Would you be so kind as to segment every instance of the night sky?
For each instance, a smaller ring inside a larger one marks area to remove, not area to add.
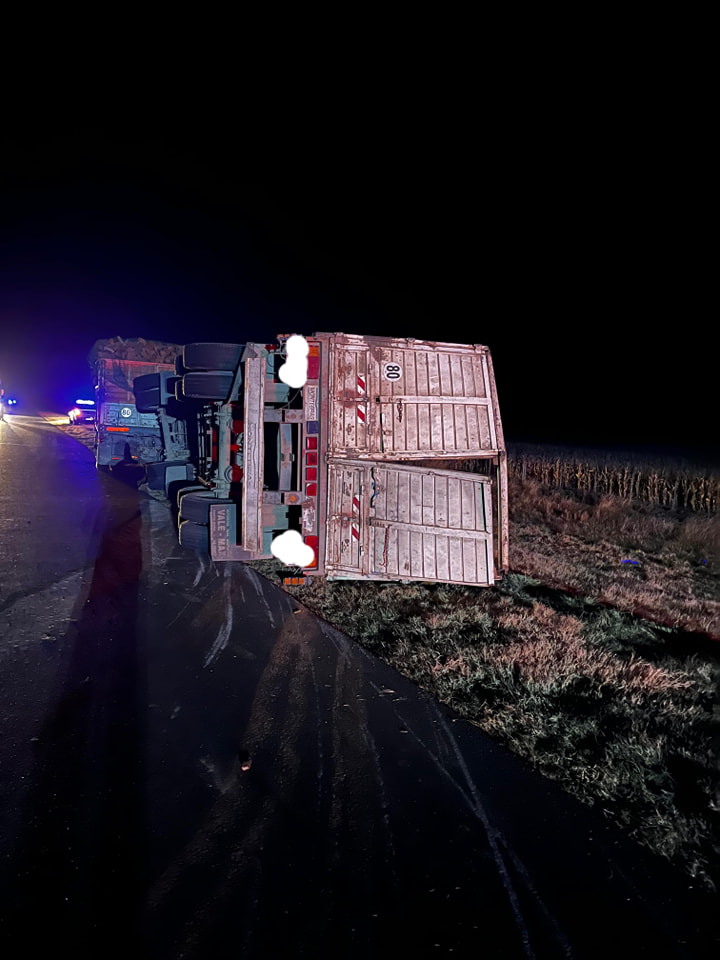
[[[686,210],[694,201],[671,178],[672,159],[658,160],[657,144],[628,129],[608,141],[576,126],[571,133],[556,126],[474,146],[470,133],[432,142],[431,130],[407,143],[388,136],[344,138],[341,150],[328,137],[312,156],[300,151],[290,135],[272,164],[249,166],[246,141],[210,133],[180,136],[158,132],[133,135],[97,130],[11,136],[0,161],[0,378],[22,408],[65,412],[78,396],[90,393],[89,349],[99,337],[142,337],[176,342],[269,340],[277,333],[336,331],[487,344],[492,349],[506,439],[585,445],[713,450],[716,444],[717,362],[710,334],[716,322],[699,291],[706,261]]]

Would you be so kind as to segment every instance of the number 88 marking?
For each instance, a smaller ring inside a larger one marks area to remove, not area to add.
[[[386,362],[383,369],[383,374],[384,378],[390,381],[397,381],[402,376],[402,370],[400,365],[396,363]]]

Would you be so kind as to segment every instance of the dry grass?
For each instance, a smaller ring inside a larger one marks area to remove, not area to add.
[[[534,481],[510,481],[512,569],[559,587],[580,591],[585,595],[665,625],[703,633],[720,640],[720,592],[717,585],[720,568],[720,517],[659,513],[605,494],[594,502],[588,498],[582,500]]]
[[[543,604],[534,603],[529,610],[512,610],[499,618],[499,624],[507,636],[515,635],[519,638],[500,647],[489,647],[483,652],[488,661],[499,667],[508,668],[521,679],[541,689],[569,682],[578,677],[585,677],[601,684],[622,686],[630,692],[651,693],[689,688],[693,682],[686,674],[657,667],[633,654],[626,660],[620,660],[617,656],[586,644],[583,638],[583,623],[579,618],[557,613]],[[438,669],[462,669],[451,660]]]

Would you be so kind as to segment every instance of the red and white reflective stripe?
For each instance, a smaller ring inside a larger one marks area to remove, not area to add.
[[[357,387],[358,397],[365,399],[366,395],[366,383],[364,375],[358,374],[357,379]],[[357,408],[357,416],[361,423],[365,424],[366,420],[365,410],[359,406]]]
[[[359,541],[360,537],[359,530],[359,508],[360,506],[358,496],[353,496],[352,504],[353,514],[353,521],[351,529],[353,538]]]

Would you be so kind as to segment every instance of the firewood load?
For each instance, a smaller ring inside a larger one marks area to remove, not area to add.
[[[130,338],[115,337],[97,340],[88,355],[88,363],[92,367],[97,359],[110,359],[130,361],[141,361],[155,363],[174,364],[176,357],[182,352],[182,345],[138,338]]]

